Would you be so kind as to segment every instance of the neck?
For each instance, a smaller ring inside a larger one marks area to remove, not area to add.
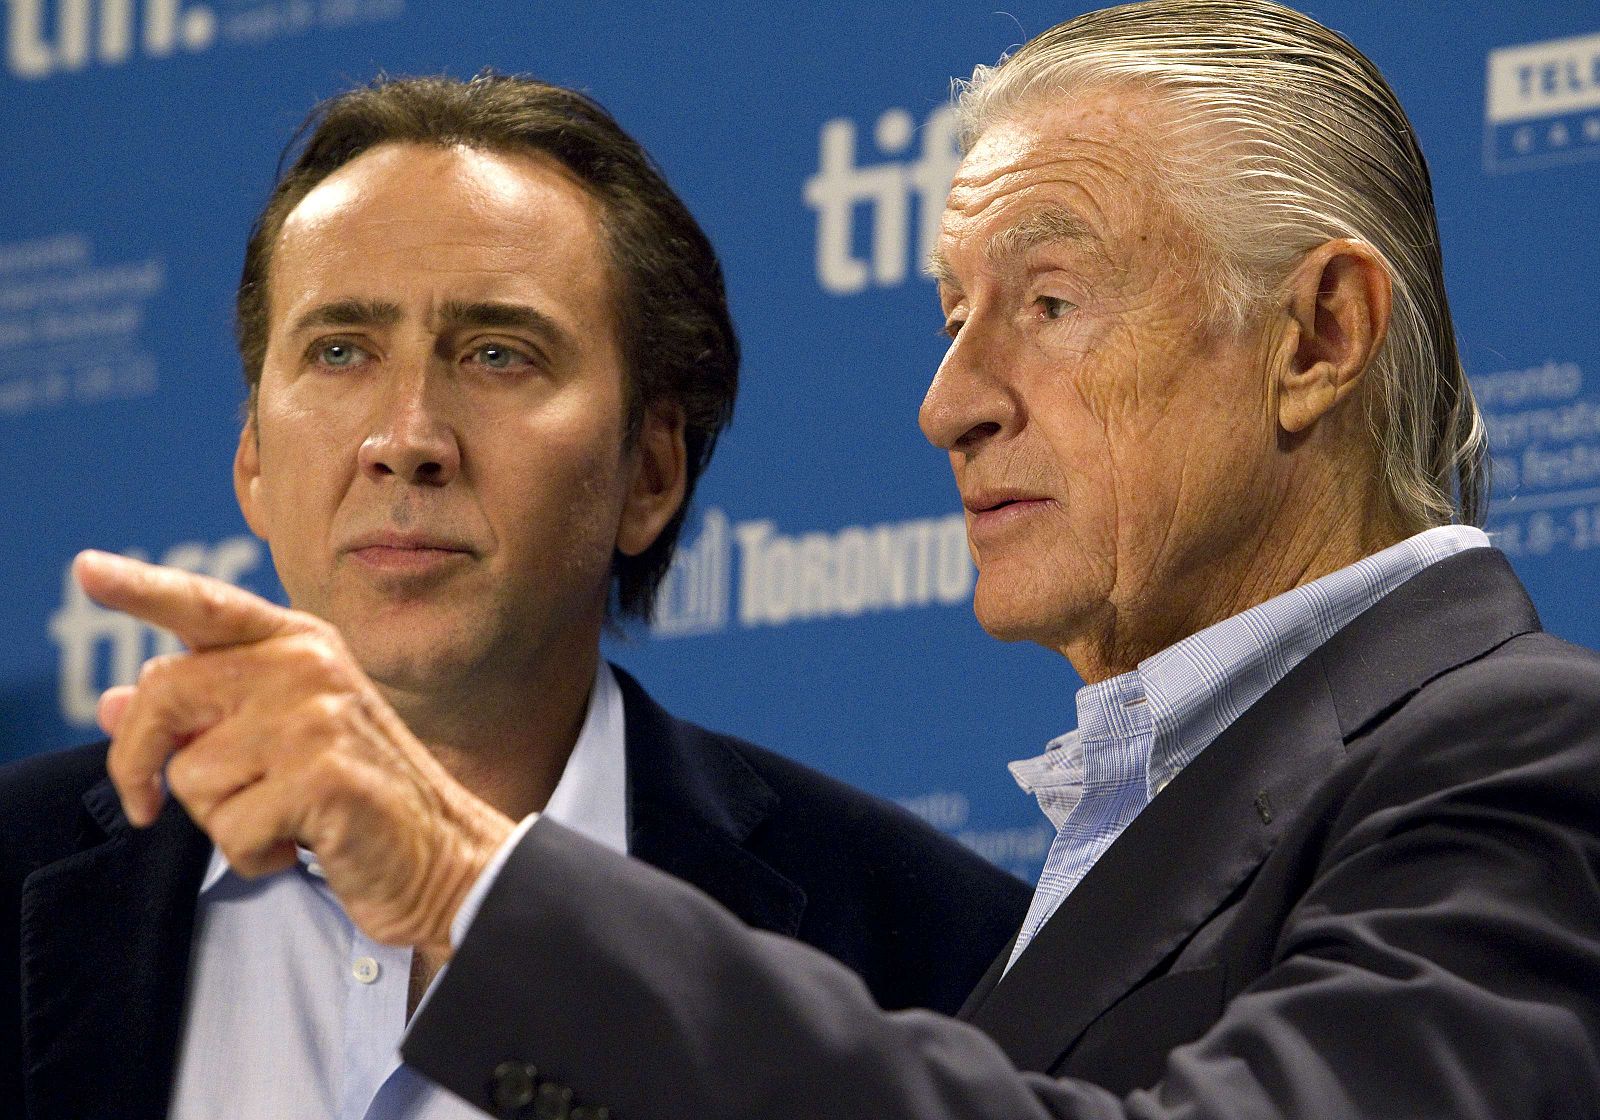
[[[1233,547],[1208,559],[1190,557],[1176,561],[1166,574],[1146,580],[1140,591],[1107,608],[1098,625],[1059,648],[1086,683],[1092,684],[1135,669],[1141,661],[1210,626],[1356,562],[1404,539],[1409,533],[1393,524],[1376,492],[1358,501],[1320,500],[1315,496],[1358,492],[1326,485],[1306,488],[1311,497],[1301,504],[1297,494],[1286,493],[1275,509],[1263,509],[1255,519],[1259,528],[1239,539]]]
[[[544,809],[560,779],[583,726],[599,660],[597,640],[543,659],[537,670],[489,680],[479,677],[426,691],[378,686],[409,728],[464,787],[514,820]]]

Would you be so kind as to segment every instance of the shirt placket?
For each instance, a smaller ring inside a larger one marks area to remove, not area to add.
[[[399,1064],[398,1045],[405,1022],[412,950],[377,943],[354,926],[340,909],[341,918],[349,928],[349,950],[340,965],[344,993],[343,1030],[343,1079],[339,1094],[339,1120],[364,1120],[376,1093]],[[317,886],[333,907],[339,905],[319,876]]]
[[[1084,765],[1083,795],[1065,819],[1052,842],[1039,883],[1007,965],[1008,969],[1121,831],[1149,803],[1148,776],[1153,730],[1143,692],[1131,685],[1124,693],[1100,697],[1106,707],[1094,720],[1084,719],[1085,731],[1082,742]]]

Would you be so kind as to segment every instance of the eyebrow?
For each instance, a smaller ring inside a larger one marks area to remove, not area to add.
[[[985,248],[986,257],[992,263],[1016,258],[1042,245],[1060,242],[1084,242],[1097,240],[1087,224],[1074,212],[1059,205],[1036,210],[1024,217],[1022,221],[999,232],[991,239]]]
[[[399,305],[390,302],[353,299],[342,299],[319,305],[309,310],[296,321],[293,331],[297,333],[316,327],[331,326],[349,326],[394,325],[402,320],[403,312]]]
[[[1087,223],[1072,210],[1059,206],[1051,206],[1032,211],[1016,224],[997,232],[984,247],[984,254],[991,267],[1013,260],[1042,245],[1063,242],[1097,243],[1098,239]],[[960,288],[950,264],[936,247],[930,255],[926,270],[937,283]]]
[[[557,341],[565,340],[565,333],[551,317],[527,305],[492,301],[470,302],[450,300],[440,305],[439,318],[441,327],[459,327],[468,326],[527,330]]]
[[[440,305],[438,329],[493,328],[525,331],[538,337],[552,352],[551,358],[563,353],[570,354],[575,348],[575,339],[550,316],[526,304],[489,301],[472,302],[449,300]]]

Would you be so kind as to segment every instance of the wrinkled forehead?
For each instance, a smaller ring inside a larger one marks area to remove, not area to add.
[[[1070,242],[1113,256],[1132,251],[1136,245],[1165,242],[1173,236],[1155,145],[1157,125],[1146,108],[1121,96],[1103,94],[1072,99],[1044,97],[994,122],[975,139],[954,178],[940,225],[940,243],[931,266],[936,277],[949,273],[950,258],[962,250],[980,249],[991,264],[1048,242]]]

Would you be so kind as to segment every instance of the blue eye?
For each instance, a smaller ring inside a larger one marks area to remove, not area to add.
[[[355,363],[365,352],[355,345],[345,342],[332,342],[323,344],[316,348],[316,358],[321,364],[332,367],[347,367]]]
[[[532,364],[533,359],[520,350],[508,345],[496,343],[479,344],[469,352],[469,359],[482,367],[498,371],[514,370]]]

